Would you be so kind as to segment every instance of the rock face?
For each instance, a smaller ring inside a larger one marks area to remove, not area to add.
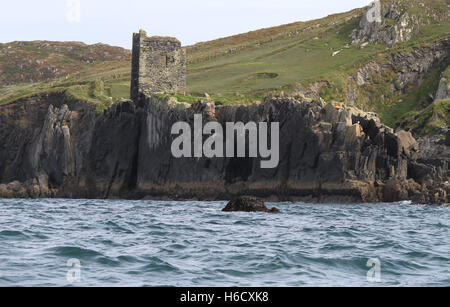
[[[450,39],[449,38],[435,42],[429,47],[418,48],[412,52],[393,55],[392,60],[392,65],[401,68],[398,73],[397,84],[398,89],[404,92],[407,88],[407,86],[424,79],[425,74],[436,64],[441,62],[442,63],[450,61]]]
[[[58,94],[36,96],[20,100],[15,103],[0,107],[0,139],[2,143],[0,147],[0,185],[0,195],[7,197],[54,197],[58,195],[70,197],[77,195],[78,181],[81,175],[81,166],[87,161],[89,144],[90,144],[96,116],[94,108],[83,102],[65,100],[64,95]]]
[[[438,100],[450,99],[450,81],[446,78],[442,78],[440,81],[439,87],[437,92],[436,95],[435,99]]]
[[[217,106],[211,101],[188,105],[175,100],[142,95],[135,101],[122,101],[100,115],[96,114],[94,106],[78,101],[68,101],[62,93],[25,98],[13,104],[0,106],[0,197],[126,198],[130,199],[153,198],[216,200],[229,199],[245,195],[281,201],[338,202],[370,202],[412,200],[419,203],[448,203],[450,192],[448,183],[450,155],[445,146],[431,143],[418,142],[406,131],[396,132],[381,124],[377,115],[335,103],[326,103],[290,97],[266,97],[262,103],[249,106]],[[261,158],[174,158],[171,153],[171,145],[176,136],[171,136],[171,127],[175,122],[184,121],[193,126],[193,116],[199,113],[203,114],[204,121],[215,121],[224,127],[226,122],[280,122],[280,164],[274,169],[261,169]]]
[[[432,23],[448,22],[449,18],[448,11],[441,8],[439,9],[420,1],[414,0],[375,0],[364,14],[360,22],[359,27],[352,32],[353,44],[372,43],[386,43],[389,47],[401,42],[406,42],[418,34],[422,25],[428,25]]]
[[[358,86],[369,84],[373,84],[373,78],[383,70],[396,71],[395,86],[392,87],[392,92],[404,93],[410,86],[425,79],[426,74],[437,64],[442,63],[446,63],[450,61],[450,38],[433,42],[430,46],[425,46],[417,48],[410,52],[393,54],[388,62],[383,65],[376,62],[370,62],[359,69],[356,75],[356,82]],[[437,96],[442,97],[448,94],[448,83],[444,77],[441,82]]]
[[[401,42],[406,42],[419,32],[419,21],[416,15],[410,15],[400,1],[393,1],[385,2],[375,1],[372,5],[366,12],[361,20],[359,28],[352,32],[353,44],[359,44],[365,42],[371,42],[376,43],[380,42],[385,43],[391,46]]]
[[[236,212],[240,211],[245,212],[260,212],[273,213],[277,213],[280,211],[276,208],[268,209],[265,205],[263,200],[253,197],[243,196],[229,202],[226,207],[221,211],[226,212]]]
[[[448,66],[450,62],[450,39],[446,38],[434,42],[429,45],[421,46],[407,52],[395,53],[389,54],[384,62],[371,61],[365,64],[358,69],[355,74],[349,77],[349,86],[347,92],[347,103],[353,105],[358,101],[363,105],[368,106],[372,106],[373,100],[378,99],[383,103],[388,104],[392,102],[388,99],[394,94],[403,95],[409,90],[418,86],[424,81],[433,69],[442,69]],[[383,94],[373,98],[371,91],[366,91],[365,86],[373,87],[376,86]],[[446,86],[442,80],[439,92],[439,97],[447,95]],[[382,85],[377,85],[379,79],[383,80]]]
[[[421,86],[433,70],[437,69],[441,70],[446,68],[450,62],[450,38],[443,38],[426,45],[422,45],[404,52],[392,52],[380,53],[384,60],[372,60],[359,67],[352,75],[348,76],[347,88],[343,88],[345,95],[342,99],[349,105],[355,106],[362,105],[369,109],[375,109],[379,107],[374,101],[387,105],[393,103],[398,102],[398,100],[392,100],[395,95],[403,95],[414,88]],[[310,84],[309,88],[301,89],[298,94],[318,100],[320,99],[320,92],[324,89],[332,89],[338,85],[325,81],[321,81]],[[439,97],[443,97],[447,91],[443,80],[441,84]],[[435,93],[429,92],[434,97]]]

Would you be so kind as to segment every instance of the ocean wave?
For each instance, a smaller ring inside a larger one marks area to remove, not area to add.
[[[83,248],[75,246],[57,246],[59,247],[54,247],[49,250],[54,254],[58,256],[72,258],[76,258],[83,259],[96,257],[103,256],[103,254],[97,251],[87,248]]]
[[[427,285],[450,286],[448,269],[450,236],[446,235],[449,226],[450,212],[449,207],[423,206],[405,206],[401,204],[348,205],[280,204],[284,215],[254,214],[224,214],[220,211],[225,203],[180,202],[68,200],[48,201],[11,200],[4,203],[0,214],[0,240],[3,244],[0,250],[0,286],[24,285],[24,275],[20,272],[26,272],[26,285],[66,285],[67,259],[80,259],[82,274],[87,280],[79,286],[128,285],[211,286],[236,285],[261,286],[287,286],[336,285],[354,286],[367,285],[368,259],[380,259],[382,279],[381,285]]]
[[[133,234],[135,233],[131,230],[127,228],[123,227],[112,221],[108,221],[107,223],[106,221],[107,228],[110,229],[115,230],[113,231],[121,232],[129,234]]]
[[[6,238],[21,239],[27,239],[28,237],[24,232],[11,230],[2,230],[4,231],[0,231],[0,237]]]
[[[413,204],[413,202],[409,200],[404,200],[406,201],[402,201],[398,202],[399,205],[403,205],[408,206]]]
[[[141,271],[144,272],[181,272],[181,270],[177,267],[176,266],[169,263],[158,257],[154,256],[153,256],[146,259],[147,260],[144,261],[149,263],[141,267]]]

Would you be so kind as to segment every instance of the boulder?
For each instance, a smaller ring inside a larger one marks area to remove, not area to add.
[[[450,99],[450,83],[446,78],[442,78],[440,81],[439,87],[437,92],[436,95],[435,100],[439,100]]]
[[[333,124],[339,121],[340,113],[338,109],[336,108],[332,102],[330,102],[326,104],[326,105],[322,110],[322,111],[324,114],[323,120],[326,122]]]
[[[280,212],[278,208],[273,208],[269,210],[265,205],[263,200],[253,197],[243,196],[231,201],[227,205],[222,211],[225,212],[236,212],[240,211],[245,212],[259,212],[276,213]]]
[[[413,152],[417,152],[419,149],[419,145],[410,132],[407,132],[403,130],[397,132],[394,134],[398,137],[399,143],[399,153],[403,153],[407,156],[411,156],[412,151]]]

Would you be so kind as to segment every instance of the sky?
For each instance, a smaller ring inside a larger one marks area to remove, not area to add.
[[[293,22],[310,20],[368,5],[372,0],[209,0],[47,0],[3,0],[0,12],[0,42],[39,40],[66,41],[81,41],[90,44],[101,42],[130,49],[132,33],[142,29],[146,30],[148,35],[174,36],[181,40],[184,46],[259,29]]]

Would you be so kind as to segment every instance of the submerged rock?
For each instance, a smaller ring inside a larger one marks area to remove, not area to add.
[[[264,201],[258,198],[253,197],[243,196],[229,202],[226,207],[221,211],[226,212],[236,212],[240,211],[245,212],[259,212],[276,213],[281,212],[276,208],[269,209],[265,206]]]

